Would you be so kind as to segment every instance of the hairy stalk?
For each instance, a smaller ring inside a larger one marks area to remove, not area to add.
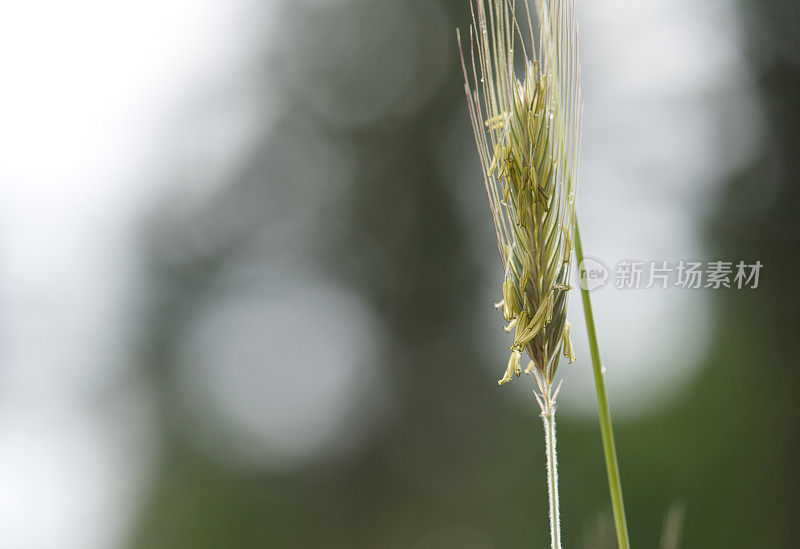
[[[589,292],[582,283],[581,291],[592,361],[603,447],[611,500],[619,549],[629,549],[630,545],[623,500],[619,469],[607,394],[599,352],[591,302]],[[579,268],[579,276],[582,281],[585,276],[583,264],[584,259],[578,224],[576,220],[574,230],[574,235],[576,256]]]
[[[551,542],[551,549],[561,549],[561,539],[559,505],[558,472],[556,441],[555,405],[551,403],[541,414],[544,427],[547,474],[548,497],[549,507]]]

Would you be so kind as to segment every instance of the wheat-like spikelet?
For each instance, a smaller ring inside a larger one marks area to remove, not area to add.
[[[511,353],[505,373],[498,383],[503,385],[522,373],[521,358],[526,351],[530,361],[524,372],[534,374],[544,402],[537,397],[543,410],[553,407],[557,391],[551,391],[561,352],[572,362],[574,358],[570,337],[570,326],[566,319],[574,225],[575,186],[580,138],[580,88],[573,0],[533,0],[533,15],[527,0],[521,0],[528,29],[520,27],[516,14],[516,2],[509,0],[476,0],[471,4],[473,25],[470,29],[471,71],[467,68],[459,38],[469,113],[476,141],[505,276],[502,286],[502,300],[498,305],[508,325],[505,330],[513,334]],[[523,75],[515,77],[515,45],[520,45],[524,66]],[[529,34],[530,41],[526,44],[523,34]],[[534,32],[534,19],[539,33]]]

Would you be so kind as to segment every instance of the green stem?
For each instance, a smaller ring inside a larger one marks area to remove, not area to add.
[[[555,407],[549,399],[549,395],[546,395],[548,402],[542,413],[542,417],[544,428],[546,447],[547,481],[550,517],[551,549],[561,549],[561,541],[557,463],[556,444]]]
[[[597,397],[599,419],[610,493],[619,549],[629,549],[630,545],[624,508],[618,463],[603,370],[601,364],[589,291],[582,286],[581,291],[593,367],[595,385]],[[579,266],[581,281],[584,277],[583,266],[584,257],[577,220],[575,226],[575,245],[577,260]]]

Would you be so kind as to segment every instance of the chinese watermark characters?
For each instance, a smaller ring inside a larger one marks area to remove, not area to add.
[[[622,290],[659,288],[664,289],[672,288],[691,289],[724,289],[753,290],[758,288],[763,264],[759,261],[754,262],[717,260],[708,262],[683,260],[677,262],[657,261],[620,260],[611,272],[604,263],[594,258],[587,257],[579,269],[581,288],[589,290],[595,290],[611,284],[617,289]]]

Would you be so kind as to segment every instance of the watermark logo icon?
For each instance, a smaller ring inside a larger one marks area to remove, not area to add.
[[[608,281],[610,275],[609,270],[604,263],[593,257],[585,257],[579,266],[579,281],[580,287],[584,290],[591,291],[605,287]]]

